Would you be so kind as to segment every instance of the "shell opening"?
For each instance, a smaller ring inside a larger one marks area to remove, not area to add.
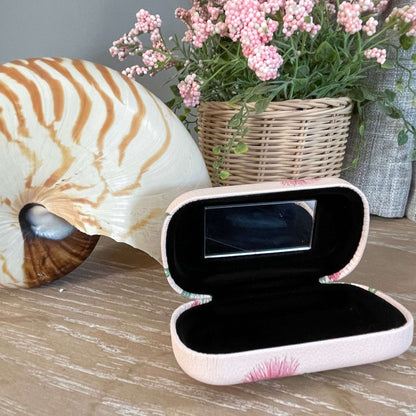
[[[69,236],[76,229],[65,220],[49,212],[43,205],[32,203],[24,206],[20,212],[19,217],[20,225],[25,239],[39,237],[54,240],[62,240]]]

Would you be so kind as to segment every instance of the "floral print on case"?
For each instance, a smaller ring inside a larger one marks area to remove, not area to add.
[[[332,274],[328,276],[329,280],[333,282],[334,282],[338,281],[341,277],[341,271],[339,271],[337,272]]]
[[[314,183],[319,181],[321,179],[319,178],[313,178],[311,179],[292,179],[284,180],[280,183],[285,186],[303,186],[305,185]]]
[[[251,382],[268,379],[285,377],[295,375],[300,364],[297,359],[285,357],[283,359],[275,358],[261,363],[257,365],[244,377],[243,382]]]

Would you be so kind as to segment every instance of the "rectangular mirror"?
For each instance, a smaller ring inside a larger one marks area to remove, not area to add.
[[[285,252],[307,250],[311,247],[316,206],[317,200],[302,200],[294,201],[240,204],[205,207],[204,218],[204,240],[205,258],[214,258]]]

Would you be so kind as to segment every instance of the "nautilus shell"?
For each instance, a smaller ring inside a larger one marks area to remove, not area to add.
[[[160,235],[165,209],[174,198],[185,191],[210,185],[205,165],[194,141],[178,119],[161,101],[139,84],[106,67],[84,61],[64,59],[44,58],[14,61],[0,66],[0,285],[11,287],[32,287],[54,280],[67,274],[82,262],[90,254],[101,234],[139,248],[160,261]]]

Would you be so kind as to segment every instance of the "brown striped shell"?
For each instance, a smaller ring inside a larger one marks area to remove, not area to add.
[[[90,254],[101,234],[141,249],[160,261],[160,235],[165,209],[175,197],[188,190],[210,186],[209,178],[203,160],[195,143],[180,121],[161,101],[139,84],[106,67],[84,61],[64,59],[44,58],[17,61],[0,65],[0,286],[36,286],[63,276],[80,264]]]

